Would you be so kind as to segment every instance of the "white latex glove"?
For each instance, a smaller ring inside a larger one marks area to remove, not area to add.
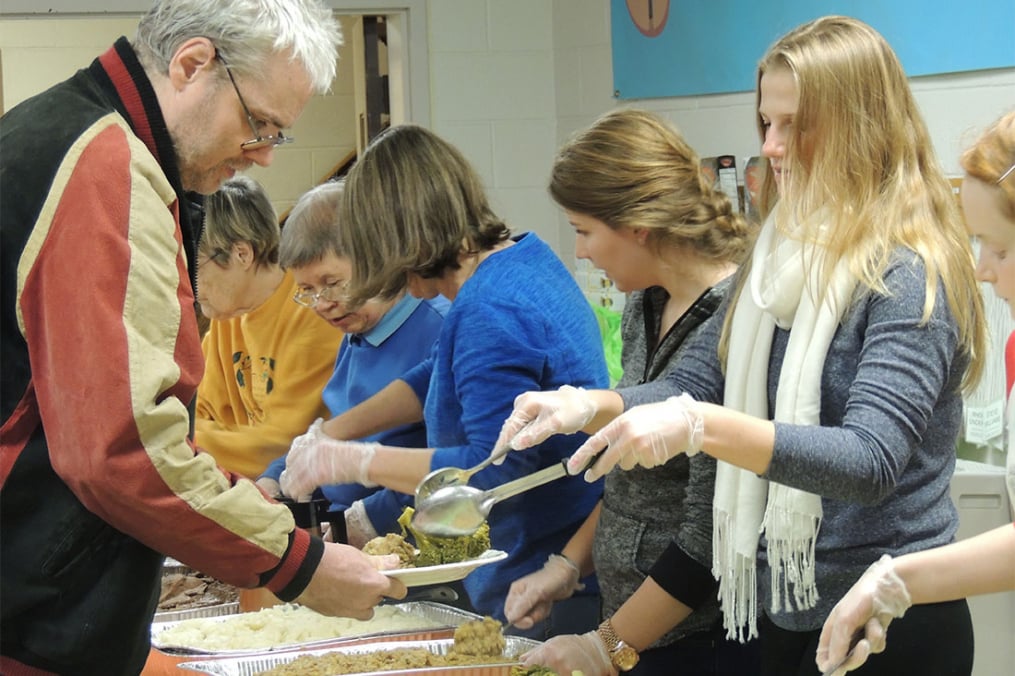
[[[521,662],[525,667],[542,666],[551,668],[558,674],[571,674],[576,671],[581,672],[582,676],[617,676],[617,671],[613,666],[605,646],[596,631],[591,631],[581,635],[560,635],[550,639],[540,646],[522,655]]]
[[[362,500],[357,500],[345,511],[346,531],[348,544],[362,550],[364,545],[372,539],[379,536],[370,519]]]
[[[549,615],[553,602],[570,598],[575,591],[583,589],[584,585],[579,583],[580,573],[576,566],[562,555],[551,555],[543,567],[513,582],[505,602],[504,610],[507,622],[521,629],[528,629]]]
[[[375,607],[386,597],[398,599],[405,598],[407,587],[397,579],[380,574],[379,570],[393,569],[399,566],[398,555],[370,556],[348,545],[325,542],[324,554],[309,583],[301,595],[296,598],[297,602],[326,615],[350,617],[362,620],[371,619]]]
[[[704,422],[696,401],[685,392],[678,397],[671,397],[661,402],[634,407],[616,418],[586,441],[568,460],[568,471],[576,475],[599,452],[605,450],[600,458],[585,473],[586,481],[592,482],[609,472],[617,464],[627,471],[638,465],[648,468],[659,466],[680,453],[693,455],[700,451],[704,435]]]
[[[513,411],[503,425],[493,449],[493,454],[506,447],[519,450],[534,446],[555,434],[568,434],[578,432],[592,420],[596,413],[596,405],[588,393],[582,388],[565,385],[554,391],[536,391],[524,393],[515,398]],[[494,463],[503,463],[503,456]]]
[[[281,474],[279,482],[284,495],[297,499],[310,494],[318,486],[343,483],[356,483],[366,486],[377,486],[368,479],[369,468],[378,444],[352,441],[340,441],[332,438],[323,432],[322,419],[318,418],[303,435],[294,439],[287,455],[286,468]]]
[[[895,571],[893,558],[886,554],[873,564],[868,569],[835,606],[825,622],[820,635],[816,658],[817,666],[824,671],[840,665],[833,673],[840,676],[864,664],[871,653],[881,653],[885,649],[887,628],[894,618],[901,618],[912,603],[905,584]],[[862,630],[862,636],[848,659],[847,655],[852,638],[858,630]]]
[[[255,484],[270,497],[275,498],[283,496],[279,483],[274,479],[267,477],[261,477],[256,480]]]

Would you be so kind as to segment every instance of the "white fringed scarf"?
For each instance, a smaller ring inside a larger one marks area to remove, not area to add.
[[[724,406],[768,420],[767,385],[771,345],[775,328],[792,329],[780,373],[773,420],[800,425],[816,425],[820,423],[821,379],[826,353],[856,284],[843,262],[834,271],[829,289],[822,291],[818,277],[821,248],[791,239],[777,232],[772,215],[764,223],[753,252],[749,279],[735,306],[730,335]],[[762,479],[753,472],[719,461],[714,501],[713,574],[720,582],[719,591],[727,637],[742,640],[757,636],[756,556],[761,532],[767,536],[774,611],[784,608],[809,609],[818,599],[814,573],[814,545],[822,516],[821,497]]]

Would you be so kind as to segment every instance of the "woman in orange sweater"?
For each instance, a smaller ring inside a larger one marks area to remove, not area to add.
[[[198,446],[212,454],[223,468],[256,479],[271,461],[287,452],[292,439],[302,434],[316,418],[328,415],[320,394],[330,376],[344,334],[292,299],[298,289],[291,273],[278,266],[280,231],[276,214],[263,188],[251,178],[239,174],[224,183],[219,191],[206,197],[204,229],[198,251],[198,302],[211,323],[201,345],[207,365],[198,389],[195,440]]]

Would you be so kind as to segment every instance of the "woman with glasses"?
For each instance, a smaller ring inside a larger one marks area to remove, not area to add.
[[[251,178],[238,174],[205,199],[205,224],[198,251],[198,303],[211,324],[201,343],[207,366],[198,388],[195,427],[195,444],[212,454],[221,467],[255,480],[273,460],[284,454],[293,438],[303,433],[314,419],[327,413],[320,395],[331,373],[342,336],[311,310],[292,301],[299,289],[292,275],[279,266],[280,231],[276,214],[263,187]]]
[[[312,309],[328,324],[345,333],[331,377],[324,388],[322,398],[331,416],[337,416],[367,399],[409,370],[428,358],[440,331],[449,303],[443,296],[423,301],[403,293],[389,299],[372,299],[355,308],[346,303],[345,291],[352,272],[352,262],[342,246],[338,211],[343,191],[342,182],[329,182],[310,190],[299,199],[285,223],[280,244],[280,265],[292,274],[297,286],[295,302]],[[364,436],[361,441],[408,447],[426,446],[426,430],[422,420]],[[331,511],[345,511],[352,503],[378,491],[377,487],[367,487],[357,483],[339,483],[321,486],[314,492],[329,500]],[[256,483],[270,495],[281,495],[278,479],[285,467],[286,455],[272,462]],[[388,493],[385,497],[395,510],[411,503],[409,496]],[[360,548],[365,542],[349,541]],[[312,425],[319,427],[323,421],[319,418]]]
[[[601,387],[609,383],[600,334],[592,309],[567,269],[547,245],[532,233],[515,237],[490,206],[479,176],[457,149],[425,128],[409,125],[389,129],[373,141],[349,173],[342,207],[343,239],[354,265],[349,290],[353,302],[408,293],[418,298],[446,297],[452,302],[432,357],[367,401],[294,442],[280,486],[291,496],[306,494],[319,485],[340,482],[374,483],[410,495],[427,473],[445,466],[470,467],[486,457],[496,440],[502,418],[510,412],[515,397],[528,389],[554,389],[568,382],[579,387]],[[600,498],[602,483],[588,484],[575,477],[552,482],[497,505],[489,516],[491,545],[510,554],[505,560],[478,568],[463,583],[475,610],[504,621],[503,605],[511,581],[542,567],[550,555],[557,555]],[[562,461],[585,437],[551,439],[532,454],[515,454],[501,466],[486,468],[471,478],[469,483],[483,490]],[[399,532],[398,512],[380,504],[380,493],[355,504],[346,514],[347,530],[367,535]],[[555,624],[566,616],[577,616],[584,626],[594,626],[599,609],[592,577],[584,591],[555,608],[549,622],[528,630],[537,635],[574,628]],[[416,448],[337,441],[363,437],[363,432],[421,420],[427,424],[428,445]]]

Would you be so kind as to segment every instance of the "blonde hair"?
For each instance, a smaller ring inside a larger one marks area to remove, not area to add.
[[[972,389],[982,374],[986,339],[983,299],[974,276],[974,257],[951,187],[934,154],[930,138],[900,62],[884,38],[867,24],[849,17],[828,16],[804,24],[786,34],[770,47],[758,66],[758,105],[762,78],[770,71],[786,69],[793,75],[800,99],[787,148],[788,168],[779,198],[772,172],[765,170],[761,190],[761,207],[763,218],[775,210],[777,228],[804,227],[794,235],[818,244],[824,249],[819,276],[826,284],[837,264],[844,261],[862,289],[885,294],[883,274],[898,247],[910,248],[922,261],[926,269],[924,321],[928,320],[937,300],[939,278],[957,326],[960,346],[971,358],[963,383],[964,390]],[[763,143],[766,129],[759,113],[756,123]],[[728,337],[729,316],[723,334]]]
[[[406,288],[408,272],[434,279],[458,267],[461,254],[488,251],[510,237],[510,231],[489,205],[480,177],[458,150],[432,132],[416,125],[403,125],[390,128],[375,138],[347,175],[340,217],[343,245],[353,263],[353,276],[349,290],[351,302],[356,303],[372,298],[392,299]]]
[[[637,228],[647,230],[649,243],[657,253],[671,247],[685,248],[710,261],[740,263],[752,239],[752,230],[723,193],[716,191],[701,173],[699,157],[673,126],[655,114],[643,110],[624,109],[606,113],[589,127],[577,133],[559,149],[551,171],[549,190],[551,197],[563,208],[598,219],[612,229]]]
[[[1009,220],[1015,220],[1015,170],[998,182],[1001,177],[1015,166],[1015,109],[1003,116],[978,139],[975,144],[966,150],[961,157],[961,165],[967,175],[989,184],[996,184],[1004,197],[1001,211]]]

